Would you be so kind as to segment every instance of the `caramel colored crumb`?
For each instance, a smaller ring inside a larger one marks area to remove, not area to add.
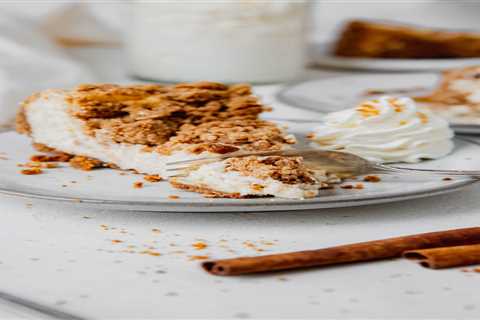
[[[28,162],[24,164],[18,164],[18,167],[37,168],[43,168],[48,169],[57,168],[58,166],[58,164],[56,163],[44,162]]]
[[[89,171],[93,169],[103,167],[103,165],[102,161],[95,159],[82,156],[73,156],[75,157],[71,158],[69,162],[72,167],[78,169],[86,171]]]
[[[480,273],[480,268],[475,268],[473,271],[477,273]]]
[[[159,252],[151,250],[145,250],[141,252],[140,253],[140,254],[144,254],[152,256],[160,256],[161,254]]]
[[[155,233],[160,233],[161,231],[161,230],[157,228],[153,228],[151,231]]]
[[[197,250],[202,250],[208,247],[208,245],[206,243],[202,242],[196,242],[191,245]]]
[[[21,170],[21,174],[28,175],[35,175],[43,173],[43,171],[39,168],[32,168],[30,169],[25,169]]]
[[[209,259],[209,256],[203,255],[192,255],[194,256],[190,256],[190,260],[205,260]]]
[[[68,162],[73,156],[69,154],[60,152],[54,155],[41,155],[39,154],[31,156],[30,160],[33,162]]]
[[[371,182],[374,183],[379,182],[381,181],[380,177],[379,177],[375,175],[368,175],[363,178],[363,181],[367,182]]]
[[[115,239],[110,241],[114,244],[123,243],[123,242],[124,241]]]
[[[162,177],[161,177],[158,175],[145,175],[144,178],[145,181],[152,182],[158,182],[162,181]]]
[[[354,188],[357,189],[364,189],[364,185],[361,183],[356,183]]]
[[[346,185],[341,185],[340,188],[345,189],[353,189],[354,187],[353,185],[349,184],[344,184]]]
[[[143,188],[143,182],[135,182],[133,185],[133,187],[138,189]]]
[[[169,195],[168,198],[174,200],[181,198],[180,197],[176,195]]]

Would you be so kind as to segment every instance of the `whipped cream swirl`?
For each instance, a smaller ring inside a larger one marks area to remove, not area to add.
[[[329,114],[324,118],[325,122],[321,125],[315,128],[310,137],[315,146],[328,150],[338,150],[352,153],[373,161],[386,163],[391,162],[417,162],[423,159],[434,159],[442,157],[451,152],[453,148],[453,132],[446,121],[427,110],[420,110],[412,99],[404,97],[398,98],[384,96],[375,100],[367,101],[360,104],[355,108]]]

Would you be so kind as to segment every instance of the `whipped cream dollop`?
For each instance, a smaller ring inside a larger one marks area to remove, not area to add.
[[[329,114],[324,119],[324,123],[315,128],[310,137],[316,146],[322,149],[343,151],[355,154],[372,161],[387,163],[392,162],[417,162],[423,159],[437,159],[449,154],[453,148],[453,132],[446,121],[428,110],[419,109],[413,100],[405,97],[397,98],[384,96],[377,99],[361,103],[355,108]]]

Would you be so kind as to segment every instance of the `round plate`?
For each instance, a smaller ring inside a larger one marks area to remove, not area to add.
[[[373,95],[366,95],[368,91],[373,90],[387,94],[413,96],[420,96],[426,94],[434,88],[439,79],[438,73],[411,73],[409,74],[368,74],[332,77],[296,83],[286,87],[277,94],[278,99],[283,102],[292,106],[312,111],[316,111],[322,113],[327,113],[347,109],[366,99],[370,99],[374,97]],[[469,123],[451,122],[452,127],[457,133],[472,134],[480,134],[480,119],[474,119],[473,123]]]
[[[197,194],[185,192],[172,188],[167,182],[151,183],[145,182],[143,188],[137,189],[133,188],[134,182],[143,180],[141,175],[110,169],[103,169],[86,172],[74,169],[65,164],[59,168],[45,169],[43,174],[35,175],[22,175],[18,164],[27,162],[30,156],[35,153],[30,144],[30,139],[13,132],[0,133],[0,193],[31,198],[42,199],[93,205],[97,208],[172,212],[176,211],[191,212],[257,212],[314,209],[355,206],[390,202],[436,195],[461,189],[478,181],[470,178],[457,178],[445,182],[442,176],[411,175],[407,176],[390,175],[381,177],[382,181],[378,183],[370,183],[358,181],[347,181],[343,184],[355,184],[360,182],[364,184],[364,189],[345,189],[323,190],[318,197],[304,200],[291,200],[274,198],[252,199],[207,199]],[[457,140],[456,149],[451,155],[440,160],[428,161],[412,166],[421,168],[456,169],[474,169],[479,157],[480,146],[470,141]],[[308,129],[304,127],[293,132],[303,136]],[[180,198],[171,199],[172,194]]]
[[[437,71],[454,68],[458,68],[480,64],[480,58],[435,59],[391,59],[369,58],[353,58],[333,56],[331,53],[331,45],[328,43],[318,43],[311,46],[309,54],[309,60],[314,64],[320,66],[333,68],[357,70],[382,71],[392,71],[396,72],[415,71]]]

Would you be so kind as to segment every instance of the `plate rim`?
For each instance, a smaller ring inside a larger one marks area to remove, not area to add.
[[[289,91],[302,84],[332,79],[353,78],[361,78],[367,76],[403,76],[426,75],[438,74],[439,73],[425,71],[424,72],[406,73],[362,74],[340,75],[332,75],[323,77],[318,79],[302,80],[290,82],[288,83],[275,93],[275,97],[278,101],[291,107],[316,113],[322,116],[328,113],[320,111],[314,107],[310,106],[319,102],[303,97],[292,98],[287,95]],[[449,121],[450,126],[456,133],[465,134],[469,134],[480,135],[480,124],[452,122]]]
[[[189,202],[182,202],[166,198],[157,200],[140,201],[109,199],[87,198],[57,195],[48,195],[30,191],[22,191],[12,186],[0,185],[0,194],[28,199],[55,201],[62,203],[68,203],[88,205],[100,205],[104,208],[109,207],[120,208],[127,211],[186,212],[246,212],[289,211],[334,208],[358,206],[387,203],[411,199],[422,198],[461,190],[480,181],[480,180],[472,177],[467,177],[464,179],[451,182],[447,184],[418,191],[400,192],[401,191],[387,192],[381,196],[368,195],[358,198],[319,200],[322,196],[308,199],[285,199],[273,198],[251,199],[213,199],[203,198],[193,199]],[[457,139],[480,147],[480,142],[463,137],[454,137]],[[0,131],[0,136],[5,133],[15,132],[11,130]]]

